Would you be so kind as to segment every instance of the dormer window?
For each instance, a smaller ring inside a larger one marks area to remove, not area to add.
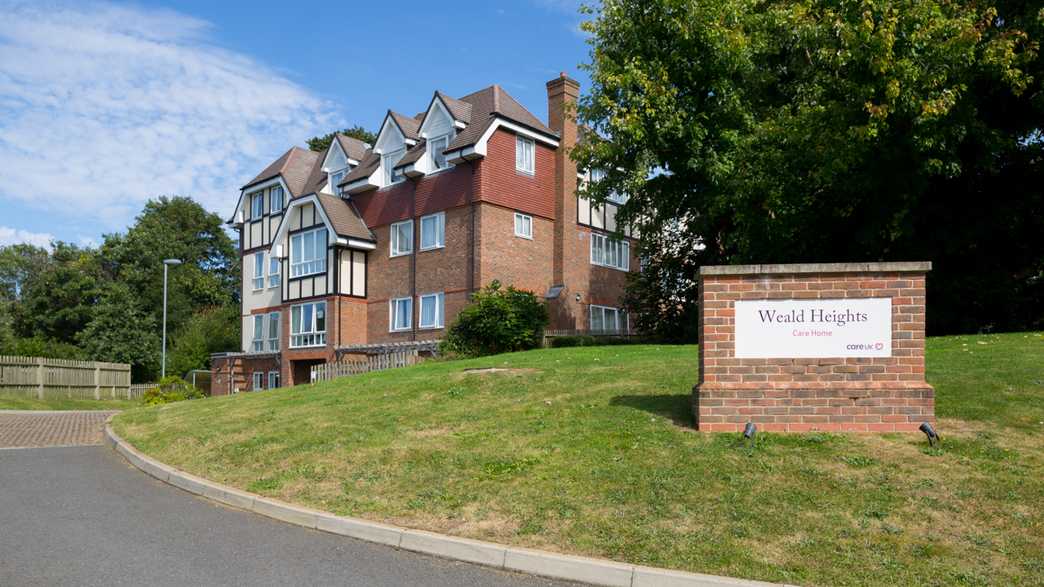
[[[259,192],[251,195],[251,219],[260,219],[263,215],[263,192]]]
[[[341,189],[338,184],[342,181],[344,177],[348,172],[348,168],[344,168],[334,172],[330,173],[330,184],[332,192],[336,195],[341,195]]]
[[[442,135],[428,140],[427,145],[427,149],[431,159],[431,164],[432,170],[439,170],[449,167],[444,151],[449,145],[449,135]]]
[[[404,178],[402,171],[394,168],[396,164],[400,161],[405,154],[406,149],[404,147],[382,154],[382,166],[384,173],[385,185],[390,185],[403,180]]]

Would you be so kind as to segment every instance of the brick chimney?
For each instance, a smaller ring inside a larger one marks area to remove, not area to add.
[[[559,134],[560,138],[559,148],[555,152],[555,209],[554,256],[553,279],[556,285],[566,285],[565,258],[574,254],[575,238],[570,238],[575,230],[577,176],[576,165],[568,155],[577,141],[577,126],[575,116],[575,107],[579,92],[580,84],[562,72],[558,77],[547,82],[548,104],[548,122],[550,129]]]

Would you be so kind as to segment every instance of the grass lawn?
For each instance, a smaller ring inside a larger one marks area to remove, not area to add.
[[[141,402],[132,400],[92,400],[60,398],[48,398],[41,400],[32,397],[0,394],[0,410],[124,410],[142,406]]]
[[[146,453],[184,470],[254,492],[342,514],[486,540],[699,572],[803,584],[975,585],[1044,584],[1044,333],[936,338],[928,340],[928,379],[937,389],[942,448],[929,449],[922,435],[758,434],[756,446],[746,447],[735,434],[705,434],[692,431],[688,396],[697,376],[695,346],[621,346],[542,350],[473,360],[438,362],[308,386],[130,410],[116,417],[117,431]],[[508,371],[468,374],[465,368],[498,367]]]

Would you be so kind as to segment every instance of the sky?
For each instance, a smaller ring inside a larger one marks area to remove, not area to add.
[[[24,242],[45,246],[55,239],[87,246],[98,245],[105,234],[125,231],[148,200],[164,195],[188,195],[225,219],[231,215],[239,194],[238,188],[293,145],[303,146],[307,138],[358,123],[375,132],[388,108],[411,115],[424,110],[436,89],[459,97],[497,82],[542,120],[547,116],[545,82],[564,71],[586,86],[589,78],[577,66],[589,58],[577,0],[534,0],[462,2],[343,2],[312,3],[208,1],[68,2],[0,0],[0,245]]]

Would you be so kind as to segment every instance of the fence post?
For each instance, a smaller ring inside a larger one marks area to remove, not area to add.
[[[45,373],[44,375],[44,358],[37,358],[36,362],[37,364],[37,381],[38,385],[37,394],[39,400],[44,400]]]
[[[100,366],[96,365],[94,371],[94,400],[100,400]]]

